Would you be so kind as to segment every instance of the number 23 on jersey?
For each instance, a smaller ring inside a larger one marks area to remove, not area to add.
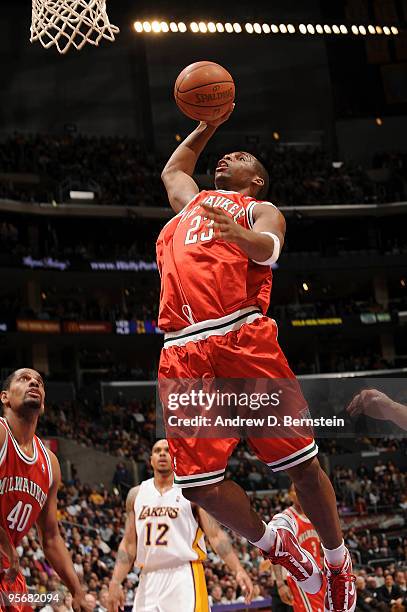
[[[185,245],[194,244],[198,242],[207,242],[213,239],[214,233],[214,229],[213,227],[214,221],[201,216],[202,215],[198,215],[193,217],[190,224],[190,228],[186,231]],[[201,231],[201,222],[202,220],[206,221],[206,227],[205,231]]]

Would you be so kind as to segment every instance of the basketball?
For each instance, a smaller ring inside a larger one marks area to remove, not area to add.
[[[183,69],[175,82],[174,93],[176,102],[180,110],[189,118],[200,121],[212,121],[220,117],[226,112],[229,105],[235,100],[235,86],[231,74],[224,68],[218,64],[208,61],[201,61],[192,64]]]

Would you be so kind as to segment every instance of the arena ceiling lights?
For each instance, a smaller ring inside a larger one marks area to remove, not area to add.
[[[298,34],[303,35],[337,35],[342,37],[347,35],[360,36],[372,36],[376,35],[389,36],[395,36],[399,34],[399,29],[395,26],[380,25],[334,24],[309,24],[302,23],[298,24],[286,23],[275,24],[253,22],[249,22],[241,24],[237,22],[219,22],[193,21],[189,23],[171,21],[171,22],[155,20],[151,21],[135,21],[133,25],[134,29],[137,33],[157,34],[164,33],[178,33],[209,34],[234,34],[267,35],[275,34],[286,35]]]

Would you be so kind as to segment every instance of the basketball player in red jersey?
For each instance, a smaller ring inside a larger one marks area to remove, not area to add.
[[[293,529],[301,547],[308,551],[313,557],[319,568],[323,567],[321,551],[321,543],[318,534],[310,521],[304,513],[297,496],[294,485],[289,488],[289,497],[294,504],[283,512],[274,516],[273,519],[274,524],[279,524],[283,526],[288,519],[288,528]],[[279,595],[283,603],[293,606],[295,612],[323,612],[324,608],[324,589],[313,595],[303,591],[300,584],[295,581],[289,576],[287,576],[287,584],[284,583],[281,566],[275,566],[274,571]]]
[[[15,548],[32,527],[36,525],[45,556],[70,591],[73,597],[72,607],[77,612],[83,611],[90,612],[91,607],[85,600],[85,594],[73,567],[70,555],[59,532],[57,517],[57,493],[61,480],[61,475],[58,461],[54,454],[47,449],[35,433],[39,416],[43,413],[45,396],[43,380],[37,371],[24,367],[14,372],[5,380],[1,394],[4,416],[0,418],[0,525],[2,532],[8,539],[8,546],[0,546],[2,553],[0,575],[0,608],[12,612],[33,609],[22,596],[27,590],[24,578],[18,570],[18,555]]]
[[[218,378],[264,378],[295,379],[277,340],[276,323],[265,316],[269,305],[271,282],[271,264],[277,261],[284,241],[285,221],[280,211],[265,199],[268,186],[268,174],[260,162],[248,152],[236,152],[225,155],[218,162],[215,174],[215,189],[201,192],[192,177],[198,157],[220,124],[227,120],[233,109],[232,105],[224,116],[211,124],[201,122],[172,155],[161,174],[170,203],[176,215],[162,229],[157,242],[157,260],[162,282],[160,304],[159,325],[165,334],[159,369],[159,380]],[[232,529],[264,551],[273,564],[282,564],[307,592],[316,593],[322,586],[321,573],[311,555],[300,547],[294,533],[285,526],[266,525],[252,509],[245,493],[235,482],[223,479],[228,459],[239,440],[234,438],[221,439],[175,438],[168,434],[176,484],[182,488],[184,496],[202,507],[222,524]],[[317,446],[312,438],[300,437],[283,439],[255,437],[248,440],[258,457],[275,471],[285,470],[293,481],[302,507],[316,528],[325,549],[327,583],[325,609],[330,612],[354,611],[356,601],[350,555],[343,543],[333,486],[316,458]]]

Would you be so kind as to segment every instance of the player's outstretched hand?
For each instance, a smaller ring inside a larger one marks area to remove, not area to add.
[[[109,588],[108,601],[108,609],[107,607],[108,612],[118,612],[118,610],[124,610],[125,603],[125,599],[123,589],[121,585],[117,582],[111,581]]]
[[[293,606],[294,599],[293,596],[292,592],[290,588],[287,584],[284,584],[279,587],[278,588],[278,593],[281,600],[284,604],[291,606]]]
[[[205,217],[214,222],[213,226],[215,233],[215,238],[229,242],[238,242],[242,235],[245,229],[237,223],[222,210],[218,207],[213,207],[206,204],[202,204],[202,207],[205,211]]]
[[[218,127],[229,119],[235,107],[235,103],[231,103],[227,108],[226,112],[222,115],[216,119],[211,121],[207,121],[203,122],[210,126],[214,127]]]
[[[375,389],[364,389],[354,397],[347,408],[347,411],[351,417],[356,417],[363,414],[375,419],[386,420],[392,420],[392,407],[394,403],[387,395]]]
[[[245,598],[245,602],[250,605],[253,595],[253,584],[249,576],[246,571],[242,568],[242,569],[238,570],[236,574],[236,581],[240,587]]]

